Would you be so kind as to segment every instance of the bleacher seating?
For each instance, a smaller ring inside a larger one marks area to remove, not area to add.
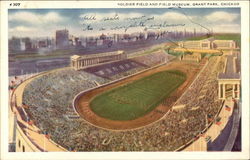
[[[84,151],[173,151],[189,142],[191,140],[206,127],[208,113],[213,118],[218,111],[222,103],[217,97],[217,80],[216,82],[217,73],[222,71],[224,63],[220,57],[212,57],[204,69],[192,84],[191,86],[178,101],[176,105],[184,105],[186,106],[178,110],[170,110],[167,116],[163,119],[149,126],[140,129],[120,132],[110,131],[94,127],[81,119],[74,120],[68,116],[75,117],[73,114],[72,101],[75,95],[81,91],[97,86],[97,84],[104,84],[113,80],[138,72],[140,67],[145,68],[151,67],[164,61],[163,53],[159,53],[159,58],[153,57],[150,54],[140,59],[135,58],[133,61],[125,61],[109,64],[103,66],[91,68],[83,71],[75,71],[72,69],[67,69],[44,75],[34,80],[25,88],[23,100],[28,107],[27,112],[38,127],[49,132],[52,140],[69,150]],[[120,69],[119,65],[123,65],[124,71]],[[104,70],[105,69],[110,69],[112,73]],[[162,113],[158,110],[159,114]]]

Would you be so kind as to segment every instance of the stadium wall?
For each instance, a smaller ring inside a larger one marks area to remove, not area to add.
[[[47,152],[47,151],[37,145],[35,141],[33,142],[25,133],[22,128],[18,123],[19,120],[21,119],[17,118],[16,126],[15,130],[16,134],[15,140],[16,139],[15,143],[16,142],[15,146],[16,152]],[[10,114],[14,114],[14,104],[12,103],[11,102],[15,102],[13,101],[16,90],[20,87],[22,88],[22,85],[26,85],[25,83],[29,84],[32,80],[44,75],[55,72],[56,71],[65,69],[65,67],[64,68],[55,69],[51,71],[48,71],[42,72],[26,79],[26,80],[19,84],[18,85],[14,90],[11,96],[11,100],[10,101],[11,111],[12,113]],[[62,150],[64,151],[68,151],[67,150],[58,144],[51,140],[48,141],[53,145],[56,146]],[[19,105],[20,107],[22,102],[19,102]],[[20,96],[22,97],[22,95],[18,95]],[[66,68],[70,68],[68,67],[66,67]],[[23,100],[21,98],[21,101]],[[16,110],[17,112],[19,111],[17,110]]]
[[[44,150],[40,149],[39,148],[39,147],[32,143],[32,142],[25,134],[19,125],[17,123],[16,134],[16,152],[40,152]]]

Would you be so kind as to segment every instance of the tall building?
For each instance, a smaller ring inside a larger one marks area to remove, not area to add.
[[[9,51],[12,52],[20,51],[21,49],[21,39],[20,38],[12,37],[13,38],[9,40]]]
[[[32,44],[29,38],[22,38],[12,37],[12,39],[9,39],[9,49],[10,53],[16,53],[21,51],[30,50],[32,48]]]
[[[65,29],[63,30],[57,30],[56,33],[56,47],[57,49],[61,49],[69,47],[69,31]]]

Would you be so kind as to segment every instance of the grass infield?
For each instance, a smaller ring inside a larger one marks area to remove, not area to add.
[[[174,70],[165,71],[156,73],[138,80],[116,88],[114,88],[98,95],[91,100],[90,104],[90,108],[98,115],[105,118],[113,120],[119,120],[123,121],[128,120],[132,120],[142,116],[151,111],[180,86],[186,79],[186,75],[180,71]]]

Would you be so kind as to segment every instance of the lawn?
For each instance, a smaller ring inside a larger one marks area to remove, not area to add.
[[[105,118],[113,120],[119,120],[123,121],[128,120],[132,120],[142,116],[153,110],[157,106],[166,98],[180,86],[186,79],[186,75],[179,71],[173,70],[165,71],[156,73],[125,85],[109,90],[94,97],[90,103],[90,108],[98,115]]]

